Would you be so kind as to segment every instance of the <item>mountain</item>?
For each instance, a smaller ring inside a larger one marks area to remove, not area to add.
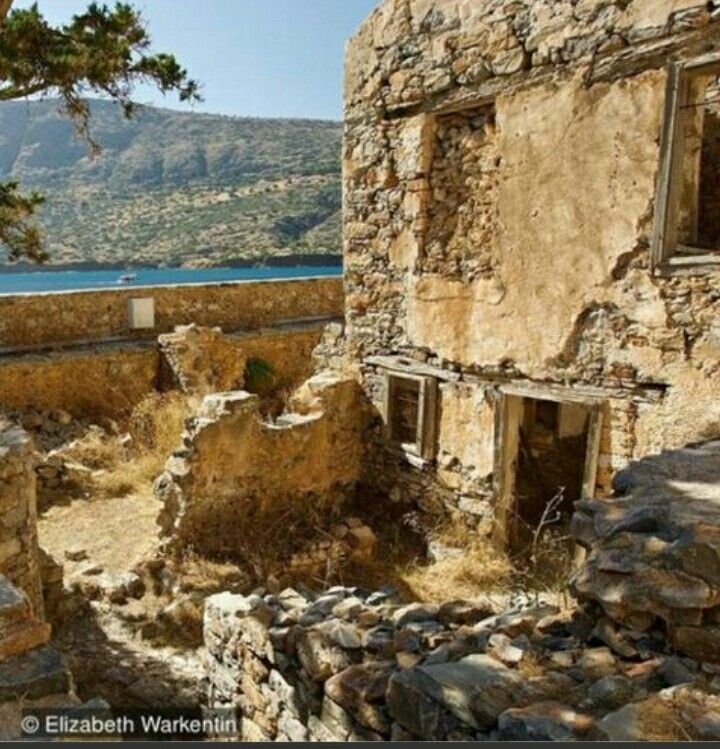
[[[215,265],[263,261],[280,262],[293,256],[326,256],[333,263],[341,253],[340,232],[340,155],[342,124],[324,121],[239,118],[143,107],[131,121],[124,118],[115,103],[98,100],[91,101],[91,135],[104,149],[97,159],[90,156],[87,144],[77,138],[71,123],[60,114],[58,100],[0,103],[0,179],[19,178],[24,188],[38,188],[47,198],[40,215],[52,264],[80,262],[131,265]]]

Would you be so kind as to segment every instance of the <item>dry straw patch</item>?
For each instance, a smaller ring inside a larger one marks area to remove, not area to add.
[[[66,458],[93,469],[92,484],[93,494],[100,497],[117,497],[135,493],[150,491],[152,483],[163,470],[168,457],[180,443],[185,421],[190,412],[190,403],[184,395],[176,392],[151,394],[140,402],[124,425],[131,439],[125,445],[120,434],[111,433],[97,427],[92,427],[80,438],[72,443],[64,452]]]

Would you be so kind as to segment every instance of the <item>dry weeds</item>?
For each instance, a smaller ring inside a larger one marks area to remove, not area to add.
[[[429,564],[415,564],[399,570],[399,576],[413,592],[414,597],[427,601],[440,601],[452,598],[473,598],[482,593],[492,593],[508,585],[511,577],[512,565],[508,557],[490,542],[476,539],[472,544],[464,547],[462,555],[448,558]]]
[[[136,493],[147,493],[156,477],[160,475],[171,452],[178,446],[190,406],[188,399],[178,392],[150,394],[136,407],[125,425],[131,440],[124,444],[122,438],[97,427],[91,427],[84,436],[75,441],[63,452],[67,458],[94,470],[92,481],[93,495],[97,497],[118,497]]]

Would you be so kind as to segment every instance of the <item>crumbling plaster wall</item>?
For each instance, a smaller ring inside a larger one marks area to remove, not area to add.
[[[340,504],[354,488],[361,472],[367,413],[356,378],[322,371],[304,383],[291,398],[287,413],[273,421],[262,420],[258,397],[242,391],[207,395],[196,418],[191,419],[183,439],[183,447],[169,460],[166,472],[158,480],[155,491],[165,504],[159,520],[164,535],[176,546],[192,546],[206,553],[237,554],[242,549],[247,519],[290,503],[311,500],[328,504]]]
[[[598,475],[598,490],[609,492],[613,474],[631,459],[719,434],[720,386],[715,375],[720,352],[720,273],[707,268],[692,276],[653,276],[649,255],[668,62],[720,48],[720,8],[693,0],[570,1],[385,0],[349,43],[346,66],[344,171],[345,221],[346,349],[351,360],[365,361],[372,355],[404,356],[428,364],[477,389],[492,407],[495,383],[517,379],[599,388],[606,393]],[[488,487],[489,460],[444,448],[443,436],[470,423],[477,445],[487,444],[490,419],[481,408],[469,421],[454,412],[442,391],[437,411],[441,424],[437,468],[408,466],[381,449],[374,471],[387,486],[415,484],[410,494],[438,494],[454,501],[471,488],[481,495]],[[382,370],[365,365],[365,388],[376,404],[382,401]],[[469,138],[467,121],[480,113],[487,123],[472,149],[457,147]],[[451,159],[456,158],[455,187],[447,184]],[[454,222],[464,223],[464,232],[452,231]]]

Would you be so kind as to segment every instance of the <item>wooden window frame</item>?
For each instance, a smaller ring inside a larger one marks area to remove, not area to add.
[[[386,370],[385,378],[384,407],[385,439],[409,458],[422,463],[431,462],[435,456],[437,381],[435,377],[404,372]],[[416,426],[416,439],[414,443],[403,443],[395,439],[392,433],[393,411],[394,404],[393,397],[393,383],[400,380],[410,380],[419,384],[418,405],[418,416]]]
[[[714,53],[690,60],[671,64],[668,68],[668,72],[660,156],[660,169],[656,193],[655,216],[651,250],[651,265],[653,272],[661,274],[678,270],[684,271],[705,270],[714,267],[720,269],[720,252],[714,253],[698,248],[684,246],[678,242],[678,218],[681,193],[684,144],[683,140],[686,112],[685,106],[688,102],[690,90],[689,83],[693,77],[706,72],[720,71],[720,53]]]

